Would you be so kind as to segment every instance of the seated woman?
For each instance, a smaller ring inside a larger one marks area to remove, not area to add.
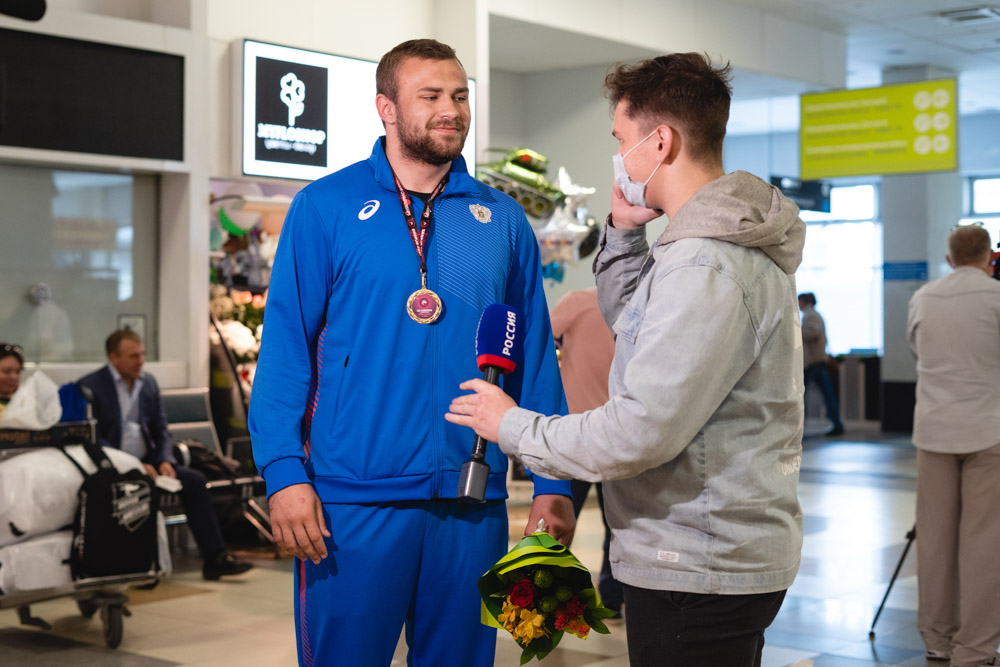
[[[19,386],[21,373],[24,364],[22,348],[16,345],[5,343],[0,343],[0,416],[5,411],[7,405]]]

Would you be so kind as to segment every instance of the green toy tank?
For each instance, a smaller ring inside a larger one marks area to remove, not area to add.
[[[488,152],[505,152],[504,157],[497,161],[477,165],[477,179],[513,197],[524,209],[527,214],[537,219],[546,219],[551,216],[556,206],[563,199],[564,193],[545,178],[548,162],[546,157],[530,149],[502,149],[488,148]]]

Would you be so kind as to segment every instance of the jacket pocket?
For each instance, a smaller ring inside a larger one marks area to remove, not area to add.
[[[345,387],[350,387],[348,373],[353,371],[353,362],[350,355],[350,351],[345,349],[332,349],[328,355],[324,355],[324,367],[319,383],[317,394],[314,398],[313,408],[322,414],[322,418],[326,429],[322,435],[327,438],[335,438],[343,428],[342,420],[345,413]]]
[[[646,298],[637,298],[640,294],[636,293],[629,301],[616,321],[614,325],[613,329],[617,336],[625,339],[630,343],[634,344],[641,326],[645,312]]]

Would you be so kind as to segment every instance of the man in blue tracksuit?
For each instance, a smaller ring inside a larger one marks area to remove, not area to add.
[[[395,47],[378,63],[376,106],[386,128],[370,157],[309,185],[296,197],[285,221],[272,274],[263,337],[249,414],[255,460],[267,483],[272,522],[278,543],[295,556],[295,604],[299,660],[302,665],[389,665],[404,621],[411,665],[470,667],[493,665],[495,631],[481,625],[476,580],[505,553],[507,544],[506,483],[507,460],[496,447],[487,452],[490,475],[483,505],[455,501],[461,465],[469,458],[472,442],[468,432],[442,419],[461,380],[477,372],[474,342],[480,315],[490,303],[505,303],[524,311],[526,326],[523,364],[504,380],[504,389],[533,411],[566,412],[542,286],[537,243],[518,203],[470,177],[461,153],[470,120],[467,77],[452,48],[433,40],[414,40]],[[575,527],[568,483],[534,477],[535,496],[525,533],[531,532],[541,518],[555,537],[568,542]]]

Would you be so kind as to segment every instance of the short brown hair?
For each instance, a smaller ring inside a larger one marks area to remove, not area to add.
[[[688,155],[695,161],[712,164],[721,163],[723,142],[729,115],[732,90],[730,83],[732,72],[729,63],[721,67],[713,67],[709,58],[697,52],[671,54],[642,61],[634,65],[616,64],[606,77],[603,88],[613,110],[623,101],[627,103],[626,115],[640,123],[643,133],[664,122],[675,127],[686,141]]]
[[[396,103],[398,92],[398,81],[397,74],[400,67],[405,60],[412,58],[441,61],[446,60],[453,60],[461,64],[453,48],[434,39],[417,39],[403,42],[384,54],[377,66],[376,75],[376,93],[384,95],[392,101]]]
[[[953,231],[948,239],[948,246],[949,254],[954,265],[959,266],[980,263],[986,258],[987,254],[992,252],[991,240],[988,231],[979,225],[962,225]]]
[[[108,336],[105,343],[106,352],[109,357],[113,353],[117,352],[122,341],[128,339],[140,344],[142,343],[141,337],[136,333],[129,329],[121,329],[115,331]]]

